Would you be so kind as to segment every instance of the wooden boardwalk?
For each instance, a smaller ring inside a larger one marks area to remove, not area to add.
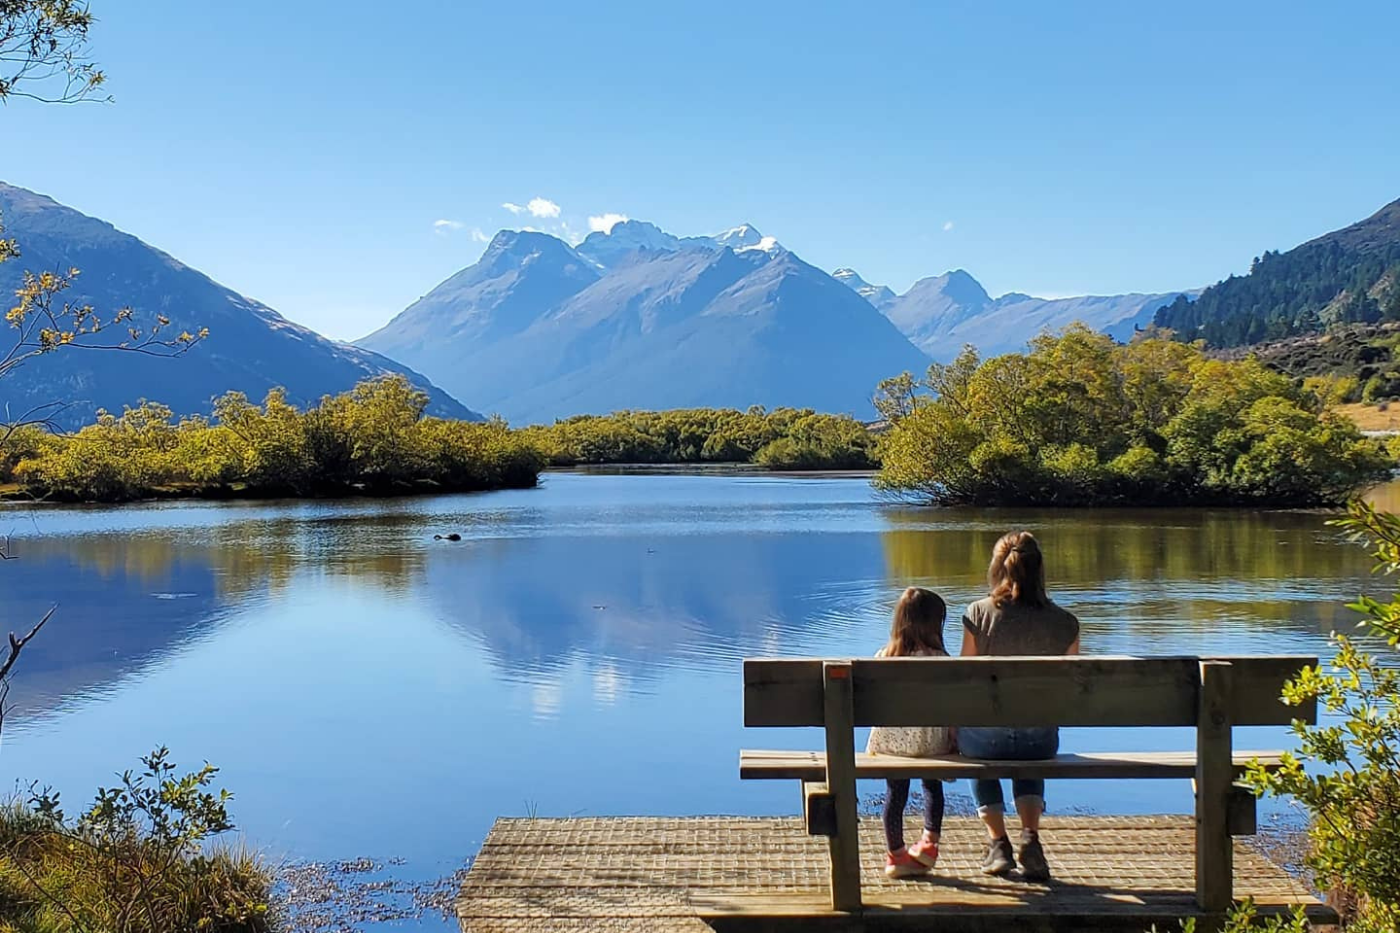
[[[1176,931],[1178,918],[1195,915],[1193,822],[1191,817],[1048,817],[1042,836],[1055,879],[1046,886],[986,877],[979,872],[983,833],[975,818],[948,819],[939,867],[928,880],[888,881],[883,875],[883,845],[878,818],[861,819],[862,881],[867,907],[858,918],[829,911],[827,840],[808,836],[797,818],[611,818],[498,820],[464,881],[456,907],[463,933],[626,931],[630,933],[701,933],[705,931],[854,931],[1131,930],[1143,933],[1153,924]],[[1247,845],[1235,843],[1235,894],[1255,901],[1264,914],[1302,903],[1317,922],[1335,922],[1335,915],[1282,870]],[[911,820],[908,838],[917,838],[918,827]]]

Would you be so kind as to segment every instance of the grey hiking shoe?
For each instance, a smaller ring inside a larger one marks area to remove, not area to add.
[[[1004,876],[1013,870],[1016,866],[1011,844],[1008,838],[1004,836],[988,843],[988,849],[983,861],[981,869],[984,874],[999,876]]]
[[[1037,833],[1023,830],[1020,837],[1018,857],[1021,867],[1021,875],[1024,880],[1042,882],[1050,880],[1050,870],[1041,844]]]

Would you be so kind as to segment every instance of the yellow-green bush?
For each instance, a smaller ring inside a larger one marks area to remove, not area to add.
[[[9,474],[34,495],[69,500],[119,501],[170,489],[210,494],[233,491],[254,495],[333,495],[357,492],[380,494],[434,490],[459,491],[534,485],[546,461],[537,446],[499,422],[480,424],[424,417],[428,397],[398,375],[369,381],[304,411],[289,403],[281,389],[271,391],[260,406],[232,392],[216,401],[213,418],[193,417],[174,421],[167,407],[146,401],[118,416],[102,413],[96,423],[70,435],[28,437]]]
[[[849,416],[819,414],[809,409],[781,408],[771,411],[756,407],[743,411],[732,409],[682,409],[658,412],[622,411],[600,416],[580,416],[526,429],[522,432],[556,465],[627,463],[752,463],[776,469],[862,469],[874,466],[874,441],[864,425]]]
[[[876,403],[893,425],[880,441],[880,488],[940,503],[1092,505],[1130,503],[1313,506],[1339,503],[1357,490],[1389,476],[1393,462],[1379,443],[1361,436],[1353,424],[1329,412],[1330,384],[1321,396],[1251,359],[1235,362],[1207,359],[1198,347],[1152,337],[1124,346],[1080,325],[1035,339],[1029,351],[982,361],[971,347],[952,364],[934,364],[922,381],[903,376],[883,383]]]
[[[210,844],[210,840],[232,828],[226,808],[228,793],[209,790],[217,770],[209,767],[178,777],[163,748],[144,758],[140,773],[126,772],[117,787],[99,790],[96,801],[78,817],[65,816],[56,796],[44,792],[0,808],[0,931],[11,933],[145,933],[149,931],[206,931],[210,933],[264,933],[271,928],[271,874],[258,858],[242,850]]]

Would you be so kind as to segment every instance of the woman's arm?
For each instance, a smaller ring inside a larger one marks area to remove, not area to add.
[[[1066,656],[1078,655],[1080,652],[1080,638],[1076,637],[1074,641],[1065,652]]]

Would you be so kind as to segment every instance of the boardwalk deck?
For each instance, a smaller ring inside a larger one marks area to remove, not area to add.
[[[796,818],[648,818],[502,819],[495,824],[463,884],[456,907],[463,933],[622,931],[629,933],[681,933],[819,930],[864,931],[1121,930],[1176,929],[1176,919],[1194,915],[1194,833],[1192,817],[1054,817],[1042,833],[1055,879],[1047,886],[980,875],[981,828],[973,818],[949,819],[939,869],[929,880],[891,882],[883,877],[879,820],[861,820],[862,882],[867,907],[858,918],[829,911],[827,840],[808,836]],[[1284,872],[1245,844],[1235,843],[1235,896],[1253,899],[1264,914],[1303,904],[1317,922],[1334,922],[1334,915]]]

